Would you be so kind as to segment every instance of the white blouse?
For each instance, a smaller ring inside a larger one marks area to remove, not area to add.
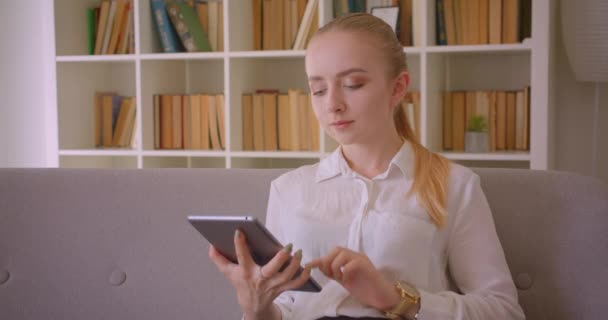
[[[303,249],[303,263],[325,255],[337,245],[366,254],[379,271],[391,282],[403,280],[417,287],[421,293],[421,311],[418,319],[524,319],[524,313],[518,303],[517,294],[495,228],[491,212],[479,182],[479,177],[469,169],[457,164],[451,164],[448,186],[448,215],[445,226],[439,229],[433,224],[425,210],[418,203],[415,196],[405,197],[412,184],[414,161],[411,146],[406,142],[392,160],[386,171],[370,180],[351,170],[344,159],[340,148],[315,165],[305,166],[283,174],[272,182],[267,213],[267,227],[284,244],[293,243],[294,250]],[[326,277],[318,270],[313,270],[312,275],[323,288],[319,293],[289,291],[281,294],[275,301],[281,311],[284,320],[294,319],[301,320],[341,315],[356,317],[383,317],[382,312],[358,302],[338,283]]]

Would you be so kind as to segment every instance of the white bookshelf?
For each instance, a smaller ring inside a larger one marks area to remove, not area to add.
[[[207,53],[162,53],[151,15],[149,0],[134,0],[135,54],[87,56],[86,39],[86,8],[94,5],[99,0],[54,0],[54,19],[58,132],[58,156],[60,167],[103,167],[136,168],[165,167],[253,168],[294,167],[315,162],[324,157],[336,147],[336,143],[322,132],[319,152],[254,152],[242,150],[241,95],[259,88],[277,88],[284,92],[291,87],[308,90],[304,68],[305,51],[252,51],[252,31],[251,0],[224,0],[224,51]],[[554,11],[552,0],[534,0],[532,11],[532,37],[520,44],[496,45],[435,46],[435,1],[415,0],[420,2],[422,46],[405,48],[411,75],[411,89],[421,91],[421,141],[427,147],[465,165],[479,166],[548,169],[552,167],[552,126],[550,48]],[[531,84],[530,151],[477,154],[442,152],[441,110],[438,98],[443,90],[519,89]],[[226,110],[225,123],[226,150],[221,151],[189,150],[154,150],[152,98],[155,93],[224,93]],[[95,91],[112,91],[137,98],[137,120],[136,147],[132,149],[95,149],[93,145],[93,98]],[[332,0],[320,0],[319,16],[323,25],[332,19]]]

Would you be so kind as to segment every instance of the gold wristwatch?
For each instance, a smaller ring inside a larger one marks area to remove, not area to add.
[[[418,290],[414,287],[402,281],[398,281],[395,285],[396,289],[400,295],[401,299],[400,303],[392,309],[385,312],[385,316],[389,319],[396,320],[404,319],[411,320],[417,320],[418,316],[419,307],[420,299],[420,294]],[[415,307],[415,311],[411,309]]]

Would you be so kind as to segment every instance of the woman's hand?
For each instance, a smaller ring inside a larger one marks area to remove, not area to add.
[[[276,254],[272,260],[263,266],[258,266],[254,261],[250,253],[244,234],[236,230],[234,241],[238,264],[234,264],[226,258],[211,245],[209,252],[209,256],[216,266],[231,283],[236,290],[238,302],[247,320],[264,319],[280,319],[280,312],[273,302],[278,295],[284,291],[297,288],[304,284],[310,276],[310,268],[306,268],[297,278],[292,280],[301,263],[301,251],[297,252],[283,271],[278,271],[291,258],[291,245],[287,245],[283,250]]]
[[[380,310],[389,310],[400,302],[400,297],[393,284],[388,281],[375,267],[366,255],[341,247],[335,247],[327,256],[311,261],[307,266],[319,268],[326,276],[339,282],[354,297],[360,302]]]

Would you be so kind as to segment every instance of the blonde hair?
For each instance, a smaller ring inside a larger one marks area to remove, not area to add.
[[[395,107],[394,122],[397,131],[401,138],[409,142],[413,149],[415,156],[414,180],[411,189],[407,192],[407,197],[416,194],[418,202],[425,208],[433,222],[440,228],[444,225],[447,214],[447,183],[450,165],[450,161],[446,158],[429,150],[419,143],[413,131],[408,122],[403,108]],[[393,78],[398,76],[402,72],[407,70],[406,57],[402,47],[391,27],[382,20],[370,14],[355,13],[341,16],[322,27],[316,32],[315,36],[332,31],[342,31],[366,34],[376,41],[378,49],[385,55],[389,71],[389,76]]]

